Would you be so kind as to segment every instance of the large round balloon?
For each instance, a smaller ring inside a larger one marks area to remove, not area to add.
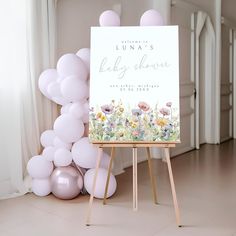
[[[63,199],[72,199],[79,195],[80,192],[83,187],[83,179],[79,171],[75,168],[71,166],[66,166],[68,167],[56,167],[51,176],[51,190],[54,195],[58,198]]]
[[[108,172],[106,169],[99,168],[96,183],[96,187],[94,193],[94,197],[102,199],[104,196],[105,188]],[[90,169],[85,173],[84,180],[84,185],[88,193],[91,194],[92,192],[93,182],[96,169]],[[111,197],[115,192],[117,187],[117,183],[115,177],[111,173],[110,177],[107,195],[107,197]]]
[[[89,141],[88,137],[84,137],[80,139],[80,140],[73,144],[71,152],[72,152],[72,156],[75,163],[79,166],[85,168],[95,168],[96,166],[98,155],[98,148],[89,142]],[[110,157],[109,155],[103,152],[100,164],[100,167],[105,168],[107,169],[109,165]]]
[[[51,193],[51,189],[50,178],[46,178],[44,179],[33,179],[32,182],[32,189],[33,193],[37,195],[38,196],[46,196]]]
[[[44,178],[48,178],[51,174],[53,170],[53,166],[52,162],[45,160],[47,159],[40,155],[36,156],[35,156],[30,159],[27,165],[27,170],[29,174],[32,178],[36,178],[40,179]]]
[[[53,146],[53,143],[54,139],[56,136],[53,130],[47,130],[45,131],[41,134],[40,141],[43,147]]]
[[[108,11],[104,11],[100,16],[99,20],[100,26],[120,26],[120,18],[118,14],[114,11],[110,10],[106,10]]]
[[[80,80],[77,76],[68,76],[68,77],[64,79],[61,83],[61,90],[63,97],[67,100],[71,102],[75,102],[88,98],[89,94],[89,89],[85,81]]]
[[[88,48],[83,48],[79,50],[76,54],[77,56],[81,58],[81,59],[84,63],[86,66],[89,72],[90,68],[90,49]]]
[[[151,9],[147,11],[143,13],[143,14],[140,19],[140,26],[160,26],[164,25],[164,21],[162,16],[157,10]]]
[[[57,70],[60,76],[64,77],[73,75],[79,77],[80,80],[86,80],[88,76],[88,70],[86,66],[80,58],[74,54],[65,54],[58,60],[57,65]]]
[[[54,123],[54,129],[55,133],[60,139],[66,143],[70,143],[78,141],[83,135],[84,131],[84,125],[82,121],[77,119],[71,115],[69,114],[63,114],[57,118]]]
[[[57,80],[58,74],[56,69],[48,69],[44,71],[43,71],[40,76],[38,81],[38,85],[40,90],[43,94],[45,96],[50,99],[51,97],[49,93],[47,91],[48,86],[51,82],[55,82]]]

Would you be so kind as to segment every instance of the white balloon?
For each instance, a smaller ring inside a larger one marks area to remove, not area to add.
[[[52,82],[48,85],[47,90],[47,91],[51,98],[52,97],[60,97],[62,96],[60,88],[60,83],[58,82]]]
[[[62,141],[66,143],[70,143],[78,141],[83,135],[84,131],[84,124],[79,120],[73,117],[72,115],[68,114],[63,114],[57,118],[54,123],[54,129],[55,133]]]
[[[60,76],[64,77],[72,75],[78,76],[80,80],[86,80],[88,76],[88,70],[86,66],[80,58],[74,54],[65,54],[58,60],[57,65],[57,70]]]
[[[37,178],[39,179],[48,178],[51,174],[53,170],[53,166],[52,162],[45,160],[47,159],[40,155],[36,156],[35,156],[30,159],[27,165],[27,170],[29,174],[32,178]]]
[[[84,104],[80,103],[82,102],[76,102],[78,103],[73,103],[70,107],[69,111],[70,113],[71,114],[77,118],[77,119],[81,119],[83,117],[84,113]]]
[[[108,173],[107,169],[99,168],[97,177],[96,186],[94,193],[94,197],[98,198],[103,199],[105,190],[106,181]],[[84,180],[84,185],[88,193],[91,194],[92,192],[93,182],[96,169],[90,169],[85,173]],[[107,197],[111,197],[115,192],[117,187],[117,183],[115,178],[113,174],[111,174],[110,177],[107,195]]]
[[[62,114],[67,113],[69,113],[70,109],[73,104],[74,103],[69,103],[61,107],[60,113]]]
[[[55,153],[54,162],[55,166],[59,167],[62,166],[67,166],[71,164],[72,162],[72,155],[70,151],[64,148],[59,148]]]
[[[38,85],[40,90],[46,97],[50,99],[51,97],[47,91],[48,86],[51,82],[55,82],[57,80],[58,74],[56,69],[48,69],[44,71],[40,74],[40,76],[38,81]]]
[[[41,134],[40,141],[43,147],[53,146],[53,143],[54,139],[56,136],[53,130],[47,130],[45,131]]]
[[[76,54],[79,58],[80,57],[86,66],[89,72],[90,68],[90,49],[88,48],[83,48],[79,50]]]
[[[47,147],[43,150],[42,155],[45,159],[46,158],[47,161],[52,161],[54,160],[54,156],[55,152],[57,149],[56,147],[50,146],[48,147]]]
[[[64,79],[61,83],[61,90],[63,97],[67,100],[71,102],[75,102],[88,98],[89,94],[89,89],[85,81],[80,80],[78,77],[74,76],[68,76],[68,77]]]
[[[51,189],[50,178],[47,178],[43,179],[33,179],[32,184],[32,190],[35,195],[40,196],[46,196],[51,193]]]
[[[68,150],[70,150],[72,146],[72,144],[70,143],[66,143],[62,141],[62,140],[57,137],[56,136],[53,143],[54,147],[59,148],[64,148]]]

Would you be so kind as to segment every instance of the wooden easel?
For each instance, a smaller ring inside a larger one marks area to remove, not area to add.
[[[156,183],[155,179],[153,175],[151,160],[150,147],[164,148],[165,154],[169,175],[171,187],[174,206],[177,226],[181,227],[180,222],[180,216],[175,187],[170,159],[169,148],[175,147],[175,143],[145,143],[93,143],[99,147],[96,169],[93,182],[92,191],[89,202],[89,206],[86,219],[86,225],[89,226],[90,222],[92,207],[94,196],[94,192],[95,190],[98,171],[100,165],[102,153],[104,147],[111,147],[111,157],[108,170],[108,174],[106,184],[104,195],[103,204],[106,204],[107,194],[112,164],[115,154],[115,148],[120,147],[131,147],[133,151],[133,210],[136,211],[138,210],[138,200],[137,169],[137,148],[142,147],[146,147],[147,153],[148,162],[150,178],[152,186],[153,198],[155,204],[158,204],[157,199]]]

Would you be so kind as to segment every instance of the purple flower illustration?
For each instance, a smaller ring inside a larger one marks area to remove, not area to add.
[[[142,113],[143,112],[139,109],[132,109],[132,114],[136,116],[140,116]]]
[[[172,106],[172,102],[167,102],[166,105],[167,107],[171,107]]]
[[[114,108],[112,105],[110,105],[106,104],[106,105],[101,106],[101,109],[103,113],[107,114],[111,114],[113,112]]]
[[[167,108],[162,108],[158,111],[160,111],[160,113],[164,116],[170,115],[170,110]]]

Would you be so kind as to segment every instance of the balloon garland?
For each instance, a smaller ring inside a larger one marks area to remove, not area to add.
[[[89,109],[89,82],[90,60],[90,48],[82,48],[75,54],[71,53],[63,55],[58,61],[56,69],[48,69],[42,72],[39,78],[38,83],[39,88],[43,95],[52,101],[61,106],[61,114],[55,121],[52,130],[47,130],[42,133],[40,139],[41,144],[44,148],[41,154],[33,157],[29,161],[27,165],[28,174],[33,178],[32,185],[32,189],[33,193],[39,196],[45,196],[52,193],[57,197],[61,199],[71,199],[77,197],[80,193],[91,192],[95,168],[98,149],[89,143],[88,135]],[[110,156],[104,152],[102,157],[101,164],[98,174],[96,187],[94,196],[97,198],[103,198]],[[152,9],[145,12],[140,19],[140,26],[144,26],[163,25],[163,19],[158,11]],[[118,14],[111,10],[102,12],[99,19],[100,26],[104,27],[115,26],[120,26],[120,18]],[[108,190],[108,198],[115,193],[117,185],[115,177],[111,174]]]

